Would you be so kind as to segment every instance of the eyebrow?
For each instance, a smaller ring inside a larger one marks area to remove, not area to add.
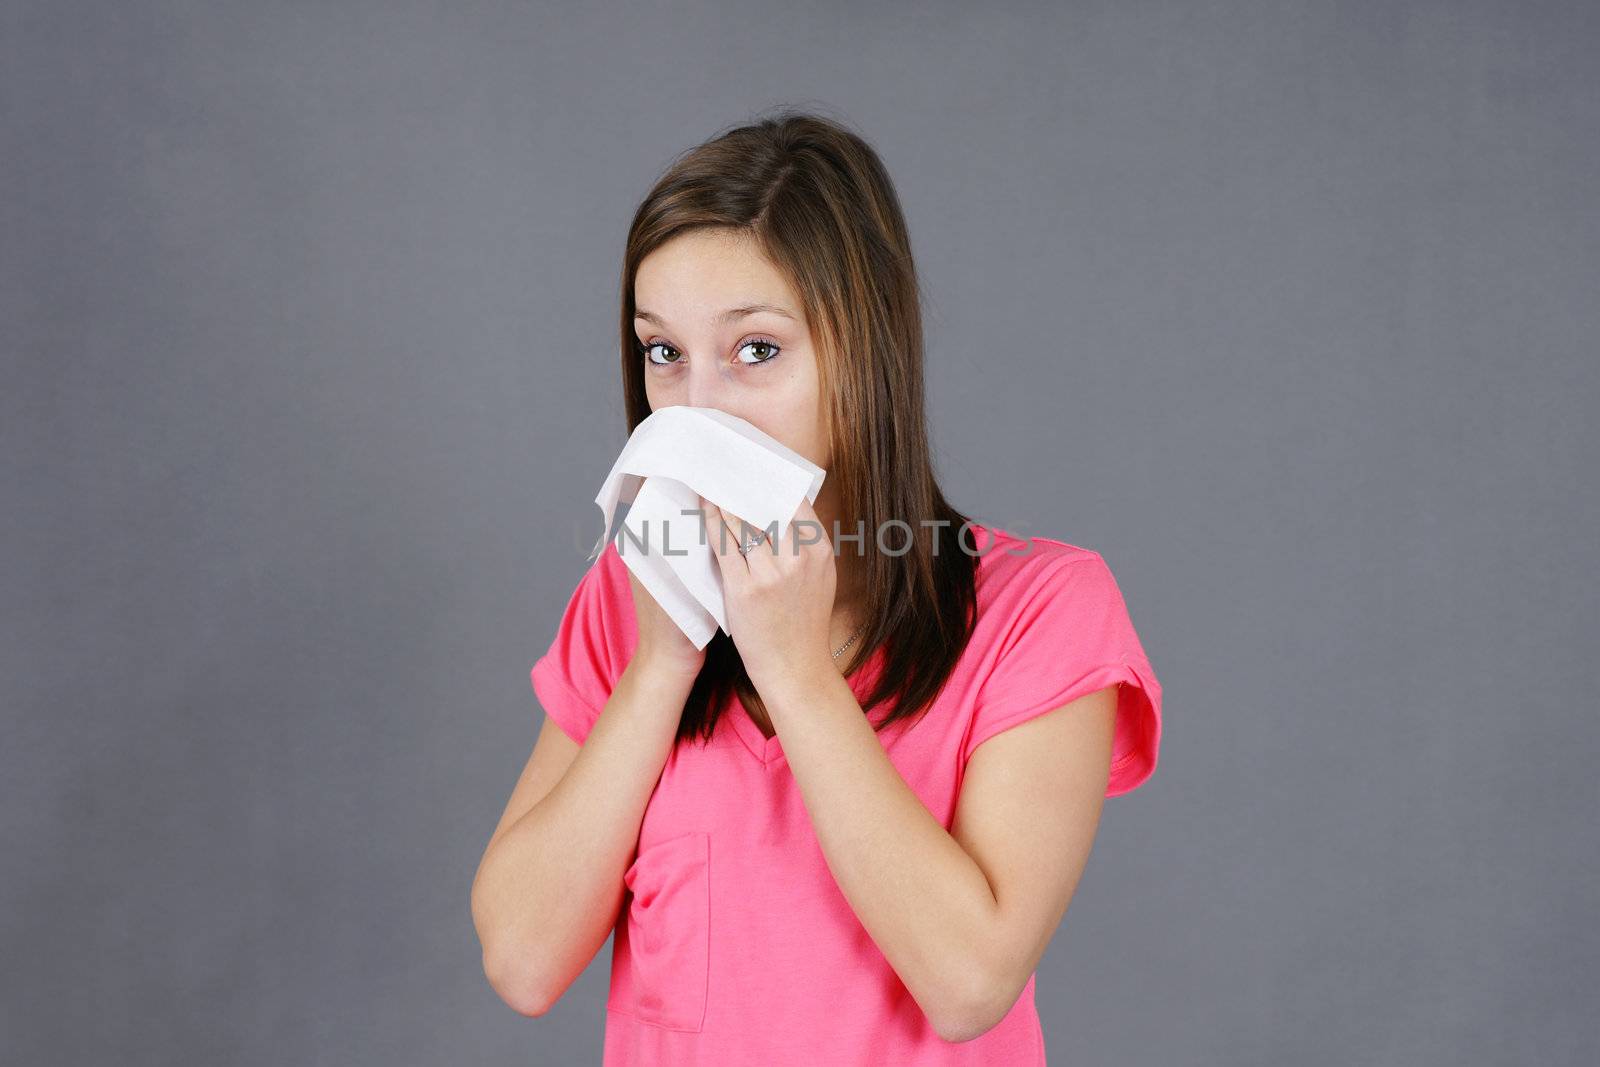
[[[727,309],[715,317],[716,321],[726,323],[758,313],[767,312],[791,319],[795,319],[795,315],[782,306],[762,303]],[[648,321],[665,329],[665,323],[662,318],[646,310],[636,308],[634,317]]]

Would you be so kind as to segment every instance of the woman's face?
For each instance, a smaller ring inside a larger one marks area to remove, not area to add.
[[[652,412],[676,405],[710,407],[744,419],[826,470],[831,461],[817,359],[799,296],[748,236],[725,230],[697,230],[678,236],[646,256],[636,272],[634,330],[640,346],[647,396]]]

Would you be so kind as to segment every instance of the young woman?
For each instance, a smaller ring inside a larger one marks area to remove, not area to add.
[[[490,984],[519,1012],[542,1015],[615,932],[603,1052],[606,1065],[1044,1065],[1046,1053],[1034,1000],[1034,971],[1084,871],[1104,799],[1136,788],[1156,767],[1161,691],[1112,574],[1099,552],[1044,537],[1022,538],[971,521],[945,501],[933,473],[926,434],[918,289],[901,208],[879,157],[855,134],[827,118],[787,112],[702,144],[676,161],[640,206],[628,235],[622,285],[622,375],[629,431],[653,411],[677,404],[717,408],[748,420],[829,472],[814,506],[803,503],[781,545],[753,540],[740,518],[703,506],[723,580],[729,629],[697,651],[636,580],[611,541],[578,582],[552,643],[530,672],[547,720],[485,852],[473,887],[472,908]],[[809,522],[829,535],[805,544]]]

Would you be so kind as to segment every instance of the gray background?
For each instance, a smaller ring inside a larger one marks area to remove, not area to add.
[[[594,490],[624,438],[615,362],[616,272],[629,215],[671,154],[777,103],[815,106],[860,128],[897,178],[927,290],[928,370],[937,459],[952,500],[984,521],[1101,550],[1117,575],[1166,694],[1164,748],[1153,780],[1109,804],[1086,878],[1039,972],[1038,999],[1053,1064],[1581,1064],[1597,1057],[1596,521],[1600,210],[1600,15],[1595,4],[1287,3],[584,6],[438,3],[56,3],[5,3],[0,47],[3,381],[0,397],[3,841],[0,1058],[9,1063],[575,1064],[598,1061],[610,945],[549,1015],[530,1021],[503,1005],[483,978],[467,905],[472,872],[541,721],[526,671],[548,642],[597,528]]]

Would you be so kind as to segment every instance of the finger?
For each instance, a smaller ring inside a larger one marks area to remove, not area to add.
[[[803,497],[786,527],[784,538],[786,551],[792,554],[799,554],[804,551],[817,551],[819,545],[831,544],[814,509],[809,501]]]
[[[735,523],[741,546],[748,545],[748,549],[742,553],[747,564],[753,568],[763,566],[758,561],[763,558],[775,560],[782,548],[783,536],[775,537],[773,527],[762,528],[741,519]]]
[[[722,511],[732,540],[742,556],[747,559],[763,546],[761,542],[767,539],[765,531],[732,512]],[[751,546],[745,551],[746,544]]]
[[[720,567],[725,571],[730,568],[742,565],[743,558],[738,551],[738,532],[730,530],[726,514],[712,502],[701,497],[702,506],[706,515],[707,536]]]

